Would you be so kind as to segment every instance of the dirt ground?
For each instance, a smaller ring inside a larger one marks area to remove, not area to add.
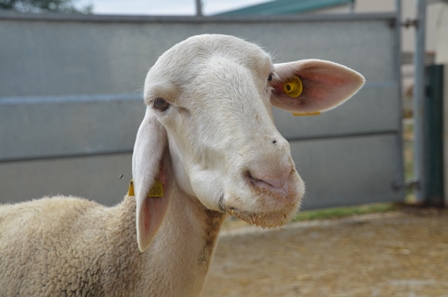
[[[407,210],[384,214],[367,215],[337,220],[290,224],[280,230],[264,230],[250,227],[244,228],[224,228],[220,237],[216,254],[208,278],[203,295],[205,297],[231,296],[258,297],[322,296],[329,297],[349,297],[353,296],[380,297],[424,297],[429,296],[448,297],[448,211],[432,210]]]

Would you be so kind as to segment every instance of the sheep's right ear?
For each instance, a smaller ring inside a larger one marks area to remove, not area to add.
[[[163,221],[169,206],[168,182],[165,175],[163,158],[164,152],[167,147],[167,136],[164,128],[157,119],[152,109],[147,107],[146,113],[138,131],[134,147],[133,160],[132,165],[133,179],[136,204],[136,217],[137,239],[139,248],[142,252],[147,248],[157,232]],[[154,185],[156,179],[162,182],[164,189],[164,195],[161,197],[148,197],[150,190]]]

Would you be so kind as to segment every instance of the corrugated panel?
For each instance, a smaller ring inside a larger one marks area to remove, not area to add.
[[[383,135],[330,139],[292,142],[291,147],[293,157],[296,163],[297,170],[306,184],[307,192],[303,205],[304,209],[327,207],[402,200],[402,192],[394,190],[394,185],[399,185],[401,181],[401,170],[399,164],[401,152],[392,148],[397,147],[399,139],[393,134],[385,134]]]
[[[304,209],[389,201],[400,201],[402,197],[401,193],[394,191],[393,186],[400,183],[400,172],[397,166],[400,152],[391,148],[397,147],[398,138],[394,135],[377,135],[372,136],[300,141],[291,142],[292,153],[297,169],[307,186],[307,192],[303,205]],[[131,177],[131,154],[84,157],[5,163],[0,163],[0,183],[3,193],[0,198],[2,203],[22,201],[47,195],[55,195],[60,194],[86,197],[106,205],[113,205],[121,201],[126,192],[128,183]]]
[[[216,15],[223,16],[243,16],[260,15],[264,16],[268,15],[291,14],[298,14],[311,11],[320,9],[327,8],[339,5],[346,5],[352,1],[348,0],[277,0],[275,1],[271,1],[226,12],[218,14]]]
[[[388,26],[390,19],[370,19],[358,22],[352,21],[295,22],[285,21],[250,23],[222,23],[210,21],[205,23],[104,23],[75,22],[69,23],[4,21],[0,20],[0,35],[2,42],[0,49],[0,63],[5,71],[0,71],[0,97],[26,96],[115,94],[134,93],[142,90],[145,75],[159,55],[176,43],[196,34],[207,33],[218,33],[235,35],[260,44],[275,57],[276,62],[283,62],[309,58],[325,59],[340,63],[359,71],[366,77],[368,83],[389,83],[395,80],[393,71],[394,31]]]
[[[128,185],[131,178],[131,154],[121,154],[117,155],[112,155],[70,158],[30,161],[15,162],[11,163],[0,163],[0,187],[2,191],[0,198],[0,203],[10,203],[28,200],[45,196],[64,195],[70,195],[84,197],[109,206],[116,204],[122,200],[127,191]]]
[[[25,159],[48,158],[122,152],[131,152],[137,129],[144,114],[145,107],[139,95],[106,95],[104,96],[68,96],[44,98],[12,98],[0,100],[0,118],[4,125],[0,125],[0,139],[10,139],[0,145],[0,161],[7,161]],[[398,96],[396,86],[390,85],[382,88],[367,87],[347,103],[332,111],[313,117],[294,117],[290,113],[274,108],[274,113],[277,127],[284,137],[295,140],[299,139],[331,137],[359,134],[381,133],[399,130],[396,112],[400,107],[396,101],[389,100]]]
[[[125,193],[130,176],[131,160],[130,154],[138,126],[143,116],[144,106],[139,97],[147,70],[163,52],[174,44],[192,35],[204,33],[218,33],[235,35],[260,44],[280,62],[309,58],[327,59],[346,65],[362,73],[367,79],[366,87],[344,106],[317,117],[297,117],[275,110],[276,123],[284,136],[292,141],[292,151],[300,173],[308,185],[308,192],[304,207],[310,208],[380,201],[396,201],[401,199],[402,192],[393,192],[391,183],[400,184],[402,178],[400,122],[401,109],[395,59],[398,57],[394,30],[390,25],[392,19],[390,15],[377,17],[325,18],[304,20],[288,19],[272,19],[268,21],[244,20],[231,21],[203,19],[142,20],[130,18],[72,17],[69,22],[56,17],[47,19],[36,17],[24,21],[0,18],[0,65],[0,187],[2,191],[0,202],[20,201],[56,193],[79,195],[110,205],[120,201]]]
[[[5,139],[0,147],[0,161],[62,157],[123,152],[131,152],[138,127],[144,115],[145,107],[140,95],[116,95],[100,96],[74,96],[0,99],[0,139]]]

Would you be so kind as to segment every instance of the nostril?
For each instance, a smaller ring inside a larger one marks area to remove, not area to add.
[[[266,176],[260,175],[254,175],[247,171],[247,177],[249,182],[256,188],[260,189],[264,189],[272,192],[276,192],[285,196],[288,190],[287,182],[290,174],[284,175],[279,177],[277,176],[264,175]]]
[[[286,178],[281,178],[283,179],[261,179],[261,181],[266,183],[271,186],[275,188],[283,188],[286,182]]]

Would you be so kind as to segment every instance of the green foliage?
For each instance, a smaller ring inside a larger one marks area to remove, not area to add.
[[[93,9],[93,5],[87,5],[79,8],[74,6],[74,2],[79,0],[0,0],[0,9],[5,10],[9,10],[26,13],[29,12],[35,13],[48,12],[78,13],[91,14]]]
[[[371,204],[359,206],[341,207],[323,209],[306,211],[299,212],[299,213],[293,220],[294,222],[301,221],[318,220],[329,219],[333,219],[365,214],[374,213],[382,213],[397,210],[398,206],[392,203],[379,203],[375,204]]]

